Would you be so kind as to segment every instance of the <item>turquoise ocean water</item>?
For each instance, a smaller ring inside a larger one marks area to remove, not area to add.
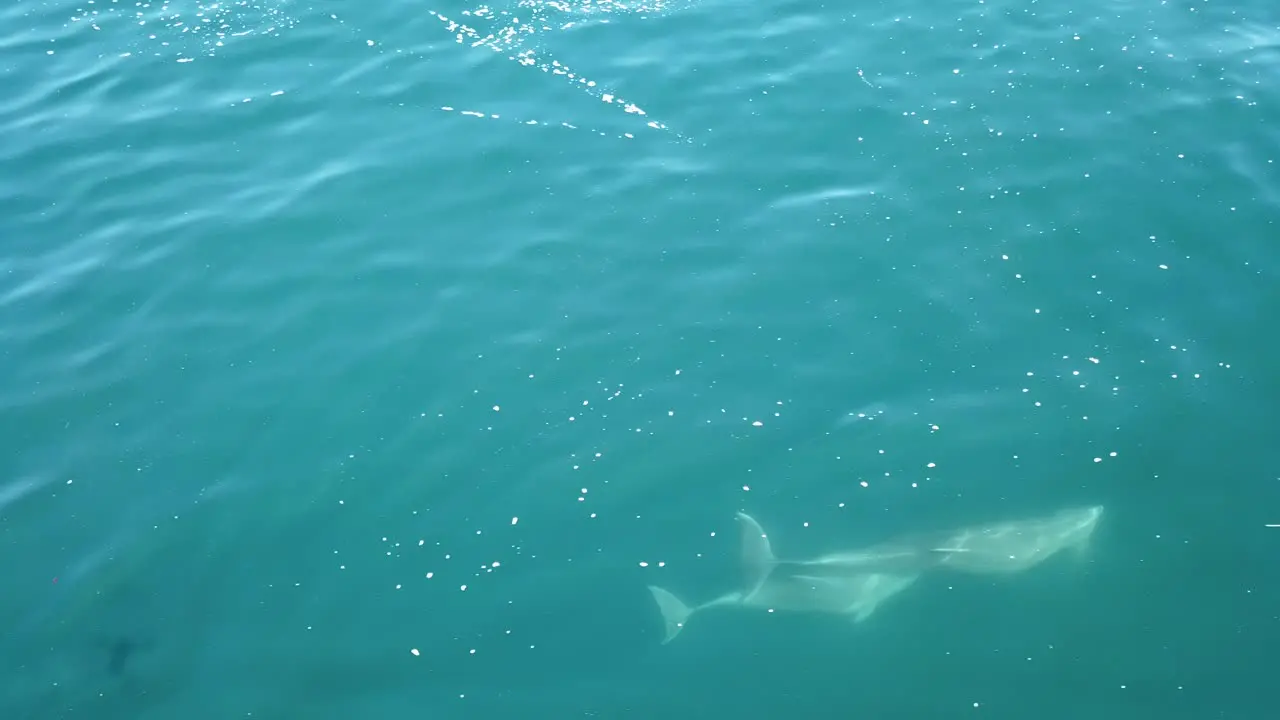
[[[1269,719],[1280,625],[1280,397],[1280,167],[1280,8],[1262,0],[823,2],[714,0],[432,2],[11,0],[0,13],[0,718],[696,718]],[[700,602],[740,584],[734,512],[760,518],[781,553],[810,555],[925,530],[1025,518],[1095,503],[1107,510],[1087,546],[1011,576],[928,575],[861,624],[835,617],[708,610],[667,646],[648,583]]]

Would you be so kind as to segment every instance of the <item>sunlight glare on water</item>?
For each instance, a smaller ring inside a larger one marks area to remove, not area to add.
[[[276,37],[298,25],[298,18],[287,9],[292,3],[276,0],[233,0],[229,2],[202,2],[198,0],[173,0],[127,3],[116,0],[88,0],[71,15],[69,22],[82,24],[96,31],[113,31],[126,26],[132,27],[129,37],[116,52],[122,55],[143,54],[189,63],[200,56],[213,57],[223,48],[237,39],[252,36]]]
[[[672,3],[656,0],[649,2],[628,3],[605,0],[585,0],[575,3],[540,0],[519,0],[514,10],[495,10],[486,3],[460,13],[461,19],[457,21],[437,11],[430,11],[455,38],[457,43],[475,47],[484,47],[507,56],[510,60],[562,79],[603,102],[619,108],[624,112],[645,118],[645,125],[652,129],[672,132],[666,124],[651,118],[641,106],[601,87],[595,80],[553,58],[540,41],[546,34],[570,29],[592,21],[608,24],[611,16],[628,15],[644,18],[663,14],[690,4],[686,2]],[[674,133],[679,139],[689,141],[684,135]]]
[[[106,49],[99,56],[150,57],[181,63],[219,57],[228,47],[256,38],[277,38],[307,23],[323,22],[342,25],[358,36],[351,39],[380,53],[384,44],[376,38],[364,37],[362,32],[335,13],[319,14],[314,9],[283,0],[238,0],[231,2],[204,2],[196,0],[127,3],[116,0],[88,0],[73,12],[67,22],[71,29],[84,28],[103,35],[94,41]],[[653,117],[640,103],[622,96],[554,57],[554,49],[544,39],[557,33],[592,23],[607,24],[614,18],[648,19],[693,6],[693,0],[626,3],[598,0],[573,3],[538,0],[519,0],[510,10],[484,4],[460,12],[456,21],[442,12],[426,9],[459,44],[500,52],[517,63],[563,80],[596,100],[640,120],[637,129],[662,131],[678,141],[690,142],[689,138]],[[611,132],[587,127],[575,121],[506,116],[481,109],[439,104],[438,110],[475,118],[502,120],[530,126],[544,125],[633,140],[633,131]]]

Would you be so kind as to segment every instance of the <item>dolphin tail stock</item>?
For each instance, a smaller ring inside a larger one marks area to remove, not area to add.
[[[741,559],[744,576],[744,595],[750,595],[760,587],[779,563],[773,552],[767,534],[756,520],[745,513],[739,511],[737,518],[741,525]]]
[[[778,563],[766,534],[758,522],[740,511],[736,516],[741,524],[741,559],[744,576],[744,588],[740,591],[734,591],[697,607],[690,607],[672,593],[660,587],[649,584],[648,588],[659,608],[664,624],[663,645],[671,642],[684,628],[690,616],[697,611],[704,608],[737,604],[757,590],[766,580]]]
[[[664,624],[664,636],[661,644],[666,644],[670,642],[681,632],[694,610],[670,592],[657,586],[649,585],[648,588],[658,605]]]

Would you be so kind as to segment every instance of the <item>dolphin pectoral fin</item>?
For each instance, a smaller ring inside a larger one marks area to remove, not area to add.
[[[739,512],[737,518],[741,525],[741,559],[745,586],[742,591],[749,595],[761,586],[772,571],[777,562],[766,534],[758,522],[745,513]]]
[[[859,609],[852,614],[851,621],[855,624],[861,623],[869,617],[877,607],[878,603],[872,603]]]
[[[682,601],[668,591],[659,587],[650,585],[648,588],[658,605],[664,624],[664,636],[661,644],[666,644],[670,642],[680,633],[693,611]]]
[[[871,583],[872,595],[864,602],[852,609],[852,622],[860,623],[869,618],[882,602],[906,589],[915,583],[920,578],[919,574],[904,576],[875,576]]]
[[[860,604],[851,612],[850,617],[852,623],[857,624],[861,623],[871,616],[877,608],[881,601],[880,599],[873,599]]]

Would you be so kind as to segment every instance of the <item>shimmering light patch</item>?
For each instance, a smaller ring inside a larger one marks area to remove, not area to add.
[[[221,49],[243,38],[279,35],[297,25],[297,19],[284,9],[290,4],[281,0],[228,0],[221,2],[209,0],[86,0],[73,13],[68,22],[96,32],[127,32],[128,38],[123,47],[104,44],[114,54],[125,56],[140,54],[168,58],[178,62],[190,62],[202,56],[213,57]]]
[[[176,63],[188,63],[216,56],[225,47],[254,38],[277,37],[308,19],[347,25],[337,15],[315,15],[313,9],[284,0],[85,0],[73,13],[66,24],[101,34],[102,55],[159,57]],[[510,10],[494,10],[484,5],[460,12],[458,23],[438,12],[428,10],[456,36],[458,42],[503,53],[520,64],[562,79],[602,102],[638,119],[636,133],[645,128],[660,131],[687,142],[691,140],[649,116],[641,105],[624,98],[547,55],[540,42],[542,35],[592,22],[605,23],[620,15],[648,18],[690,4],[695,0],[642,0],[638,2],[615,2],[611,0],[580,0],[576,2],[557,2],[553,0],[518,0]],[[607,133],[565,122],[523,119],[520,124],[551,126],[626,139],[634,139],[633,132]],[[363,37],[360,42],[374,48],[381,43]],[[479,116],[497,119],[492,114],[475,112]]]
[[[629,132],[623,133],[610,133],[592,128],[586,128],[564,121],[549,121],[530,119],[509,118],[496,114],[469,109],[461,109],[450,106],[441,106],[441,110],[472,118],[502,121],[529,126],[547,127],[583,131],[606,137],[613,136],[622,139],[634,139],[635,135]],[[498,406],[494,406],[494,412],[498,411]]]
[[[645,126],[672,134],[687,142],[688,138],[672,130],[662,122],[652,119],[641,106],[601,87],[594,81],[548,55],[539,45],[538,40],[550,32],[568,29],[592,20],[608,24],[610,15],[631,15],[643,18],[664,13],[692,1],[642,0],[635,2],[616,2],[612,0],[579,0],[575,3],[552,0],[518,0],[514,10],[494,10],[485,4],[462,12],[455,19],[435,11],[430,11],[455,37],[457,43],[477,47],[483,47],[502,54],[523,66],[534,68],[567,82],[601,101],[625,112],[646,119]]]

